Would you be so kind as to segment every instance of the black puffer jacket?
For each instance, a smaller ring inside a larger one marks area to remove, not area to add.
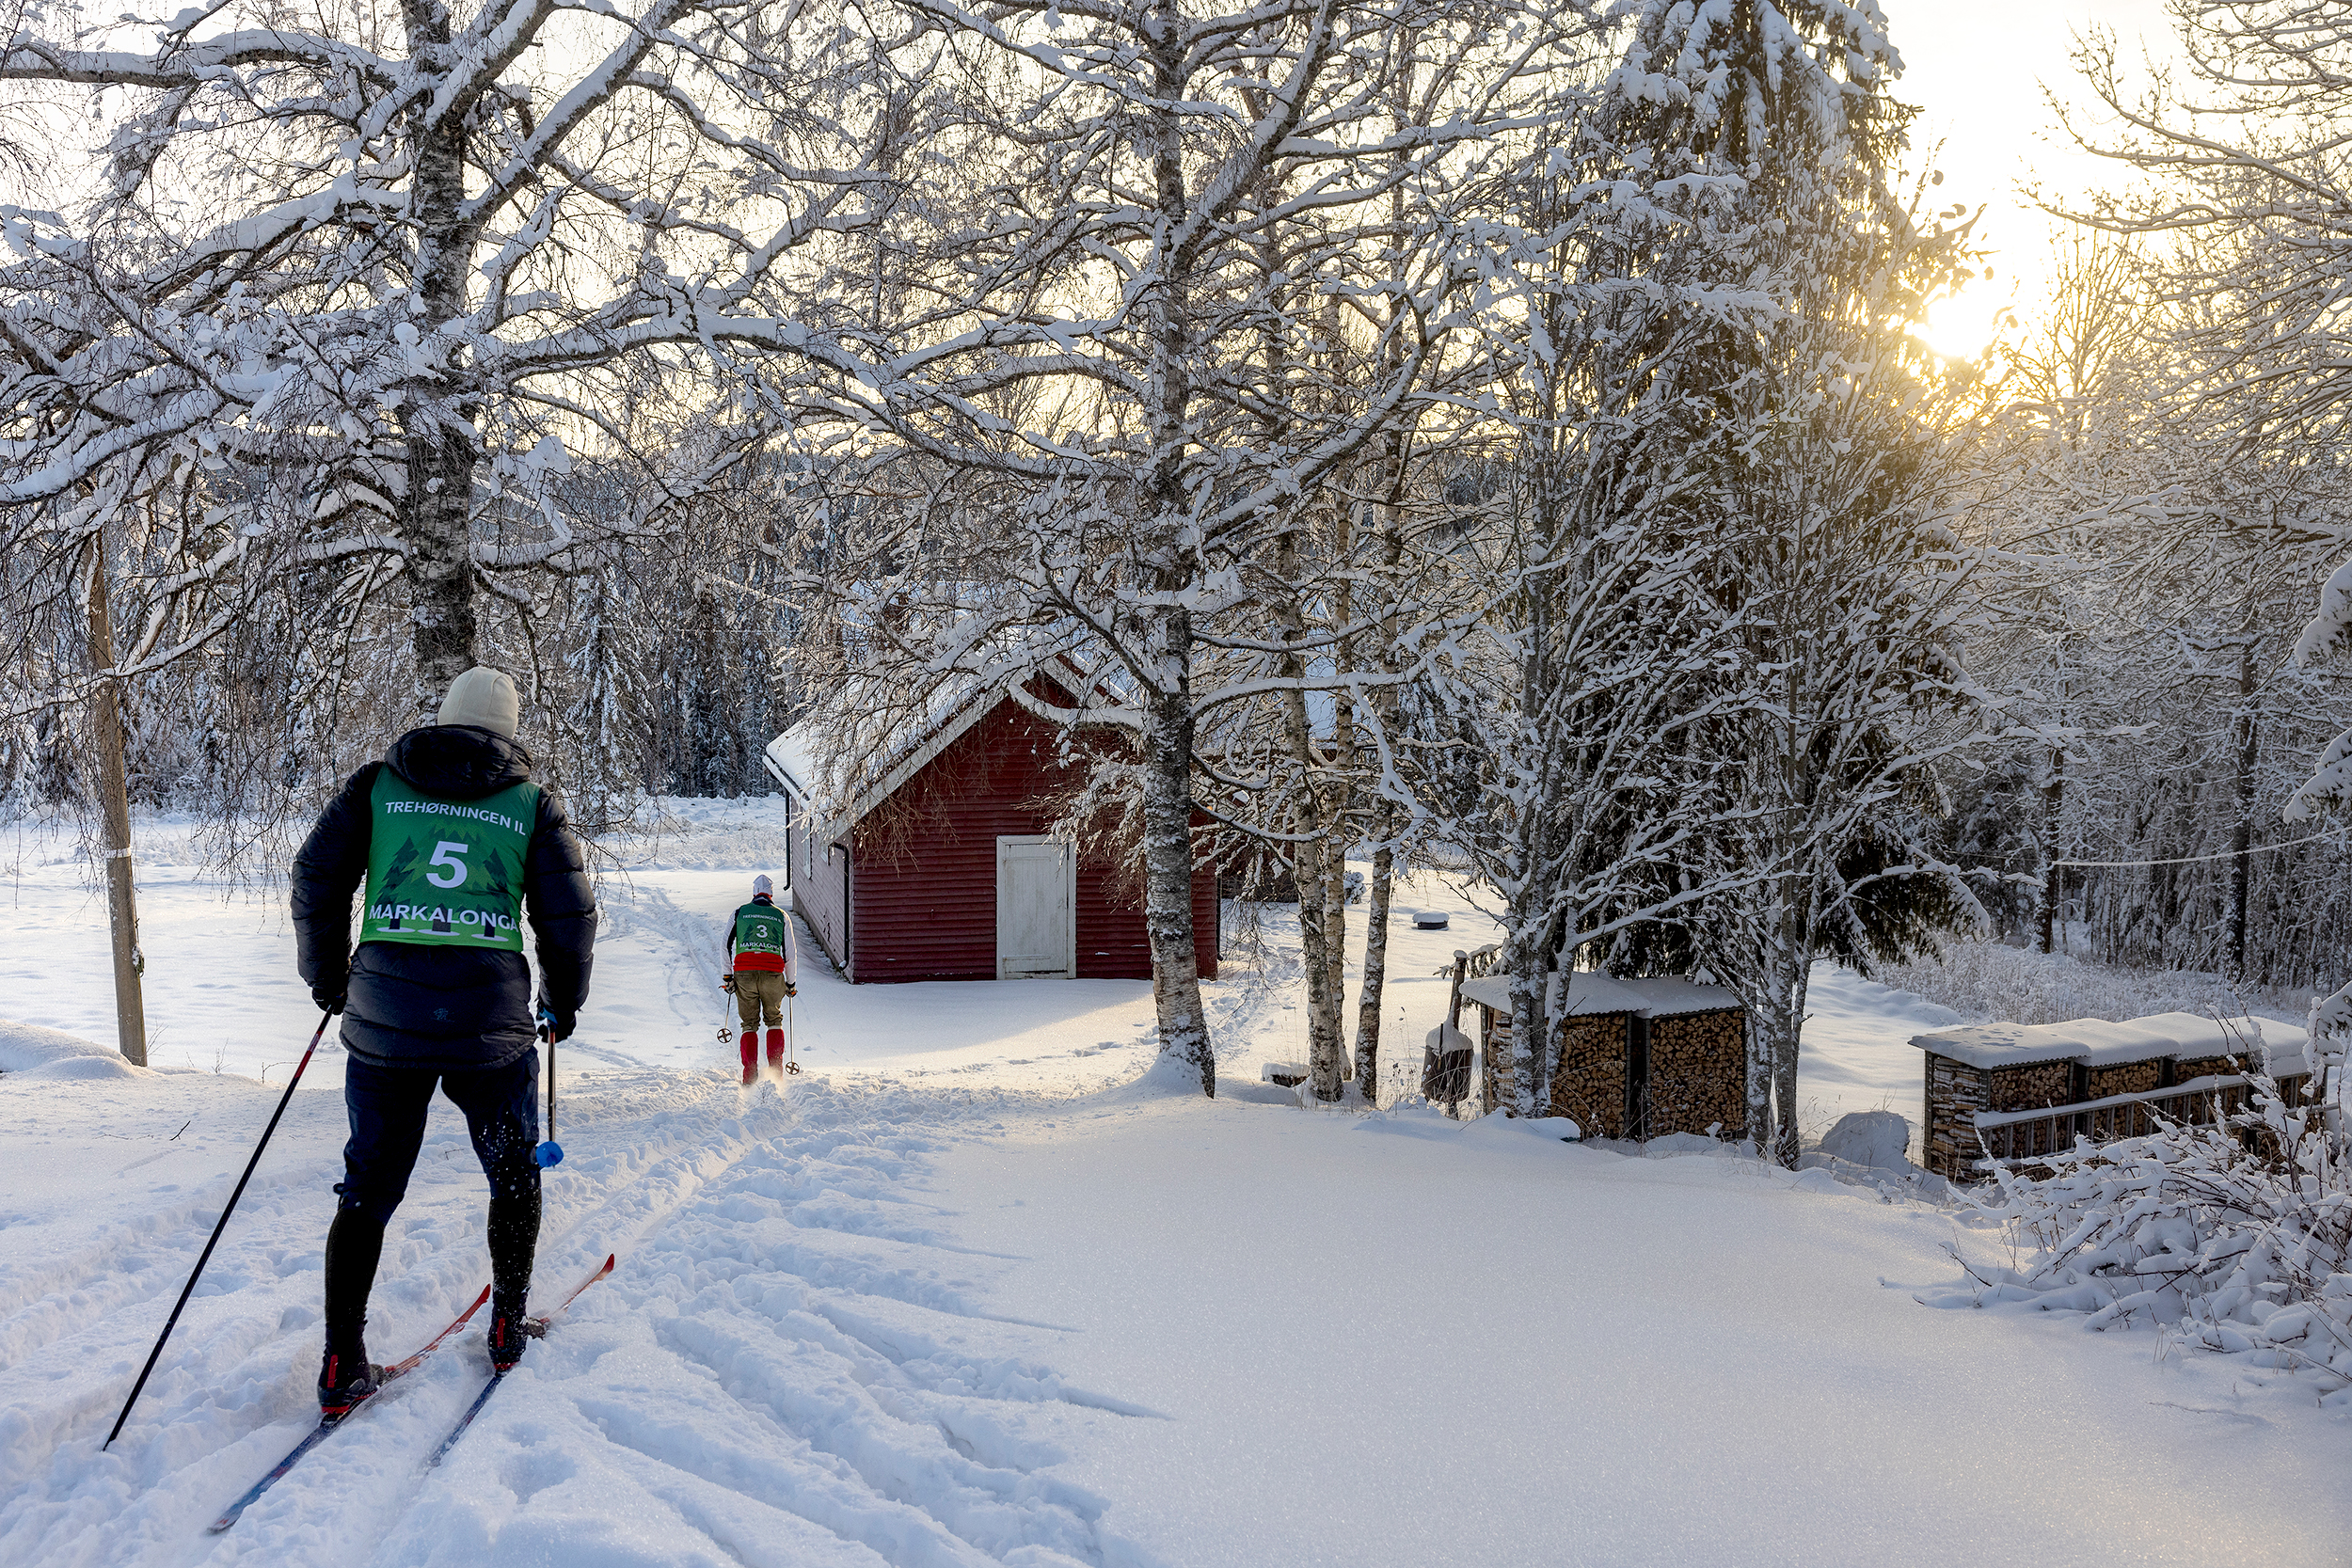
[[[380,1065],[452,1069],[501,1067],[533,1048],[535,1028],[528,966],[521,953],[385,942],[364,942],[354,955],[350,942],[354,895],[367,872],[371,845],[370,795],[379,768],[386,767],[424,795],[455,802],[479,799],[529,780],[532,760],[519,744],[487,730],[464,725],[413,730],[391,746],[385,761],[360,768],[325,810],[294,863],[292,903],[300,976],[322,997],[349,990],[341,1038],[355,1056]],[[561,809],[543,789],[525,861],[525,899],[542,976],[542,1002],[558,1021],[559,1037],[568,1032],[588,993],[596,912],[582,851]]]

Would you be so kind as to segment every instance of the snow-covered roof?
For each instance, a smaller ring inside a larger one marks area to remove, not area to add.
[[[2183,1012],[2170,1012],[2125,1022],[2090,1019],[2038,1025],[1994,1022],[1929,1032],[1912,1037],[1915,1047],[1981,1068],[2004,1068],[2055,1060],[2079,1061],[2093,1067],[2169,1057],[2199,1058],[2228,1055],[2255,1058],[2262,1048],[2268,1048],[2274,1071],[2300,1072],[2307,1034],[2302,1028],[2272,1020],[2246,1018],[2221,1020]]]
[[[1654,1018],[1738,1008],[1740,1003],[1727,988],[1698,983],[1683,977],[1614,978],[1593,972],[1572,972],[1566,987],[1565,1016],[1591,1016],[1620,1013]],[[1509,977],[1502,974],[1464,982],[1462,996],[1501,1012],[1510,1011]]]
[[[817,776],[810,727],[803,722],[772,738],[764,750],[767,768],[784,786],[796,802],[805,806],[814,799]]]
[[[1082,703],[1100,704],[1106,695],[1095,678],[1063,655],[988,681],[966,677],[943,682],[930,692],[919,710],[913,709],[890,723],[846,787],[846,800],[824,792],[820,752],[825,726],[819,719],[805,719],[771,739],[762,752],[766,768],[812,821],[820,843],[834,842],[996,706],[1016,684],[1044,673],[1075,691]]]

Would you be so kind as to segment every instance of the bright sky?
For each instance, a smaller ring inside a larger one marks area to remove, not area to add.
[[[1971,354],[1983,342],[1999,309],[2013,303],[2022,317],[2035,314],[2051,239],[2064,227],[2024,201],[2017,187],[2038,176],[2044,189],[2063,194],[2121,182],[2116,166],[2081,152],[2057,127],[2043,97],[2045,85],[2074,104],[2089,99],[2071,59],[2073,36],[2096,24],[2116,34],[2120,58],[2137,68],[2143,41],[2159,59],[2175,53],[2163,0],[1880,0],[1906,69],[1894,87],[1897,97],[1923,107],[1914,132],[1915,159],[1940,138],[1944,145],[1934,163],[1946,175],[1934,197],[1986,207],[1976,236],[1995,249],[1993,279],[1980,279],[1932,313],[1926,336],[1944,352]]]

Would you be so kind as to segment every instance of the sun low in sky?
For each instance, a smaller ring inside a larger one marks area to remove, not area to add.
[[[1944,172],[1934,198],[1984,209],[1976,236],[1993,251],[1992,274],[1932,309],[1921,334],[1940,352],[1969,357],[1982,350],[2005,309],[2029,322],[2045,309],[2045,277],[2054,239],[2068,226],[2037,208],[2020,186],[2036,186],[2052,199],[2070,199],[2124,180],[2120,166],[2085,152],[2056,124],[2044,88],[2079,106],[2090,98],[2072,61],[2075,37],[2098,26],[2115,34],[2120,59],[2136,65],[2144,49],[2160,61],[2176,57],[2171,23],[2162,0],[1880,0],[1905,69],[1894,87],[1895,96],[1922,109],[1913,132],[1913,164]]]

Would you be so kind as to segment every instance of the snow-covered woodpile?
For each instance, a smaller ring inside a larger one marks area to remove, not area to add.
[[[1574,1119],[1586,1136],[1628,1137],[1628,1037],[1631,1020],[1628,1013],[1612,1012],[1573,1018],[1561,1030],[1561,1049],[1552,1082],[1552,1113]]]
[[[2272,1020],[2207,1018],[2178,1011],[2121,1022],[2090,1019],[2040,1026],[1998,1022],[1922,1033],[1911,1041],[1925,1053],[1924,1166],[1953,1180],[1981,1178],[1988,1159],[2028,1162],[2071,1148],[2079,1137],[2097,1142],[2146,1133],[2163,1120],[2201,1122],[2230,1115],[2247,1102],[2249,1070],[2269,1070],[2290,1104],[2299,1101],[2308,1080],[2304,1030]]]
[[[1696,1011],[1654,1013],[1649,1021],[1645,1112],[1642,1136],[1652,1137],[1685,1132],[1737,1139],[1746,1134],[1744,1083],[1744,1012],[1723,1005],[1718,987],[1691,988],[1719,992],[1712,1005]]]
[[[1565,1012],[1551,1079],[1551,1114],[1573,1118],[1587,1136],[1648,1138],[1675,1132],[1744,1136],[1745,1015],[1728,990],[1678,977],[1619,979],[1581,971],[1571,975],[1555,1004]],[[1506,1077],[1511,1023],[1507,976],[1498,974],[1464,982],[1460,996],[1478,1009],[1486,1106],[1503,1101],[1513,1086]]]

